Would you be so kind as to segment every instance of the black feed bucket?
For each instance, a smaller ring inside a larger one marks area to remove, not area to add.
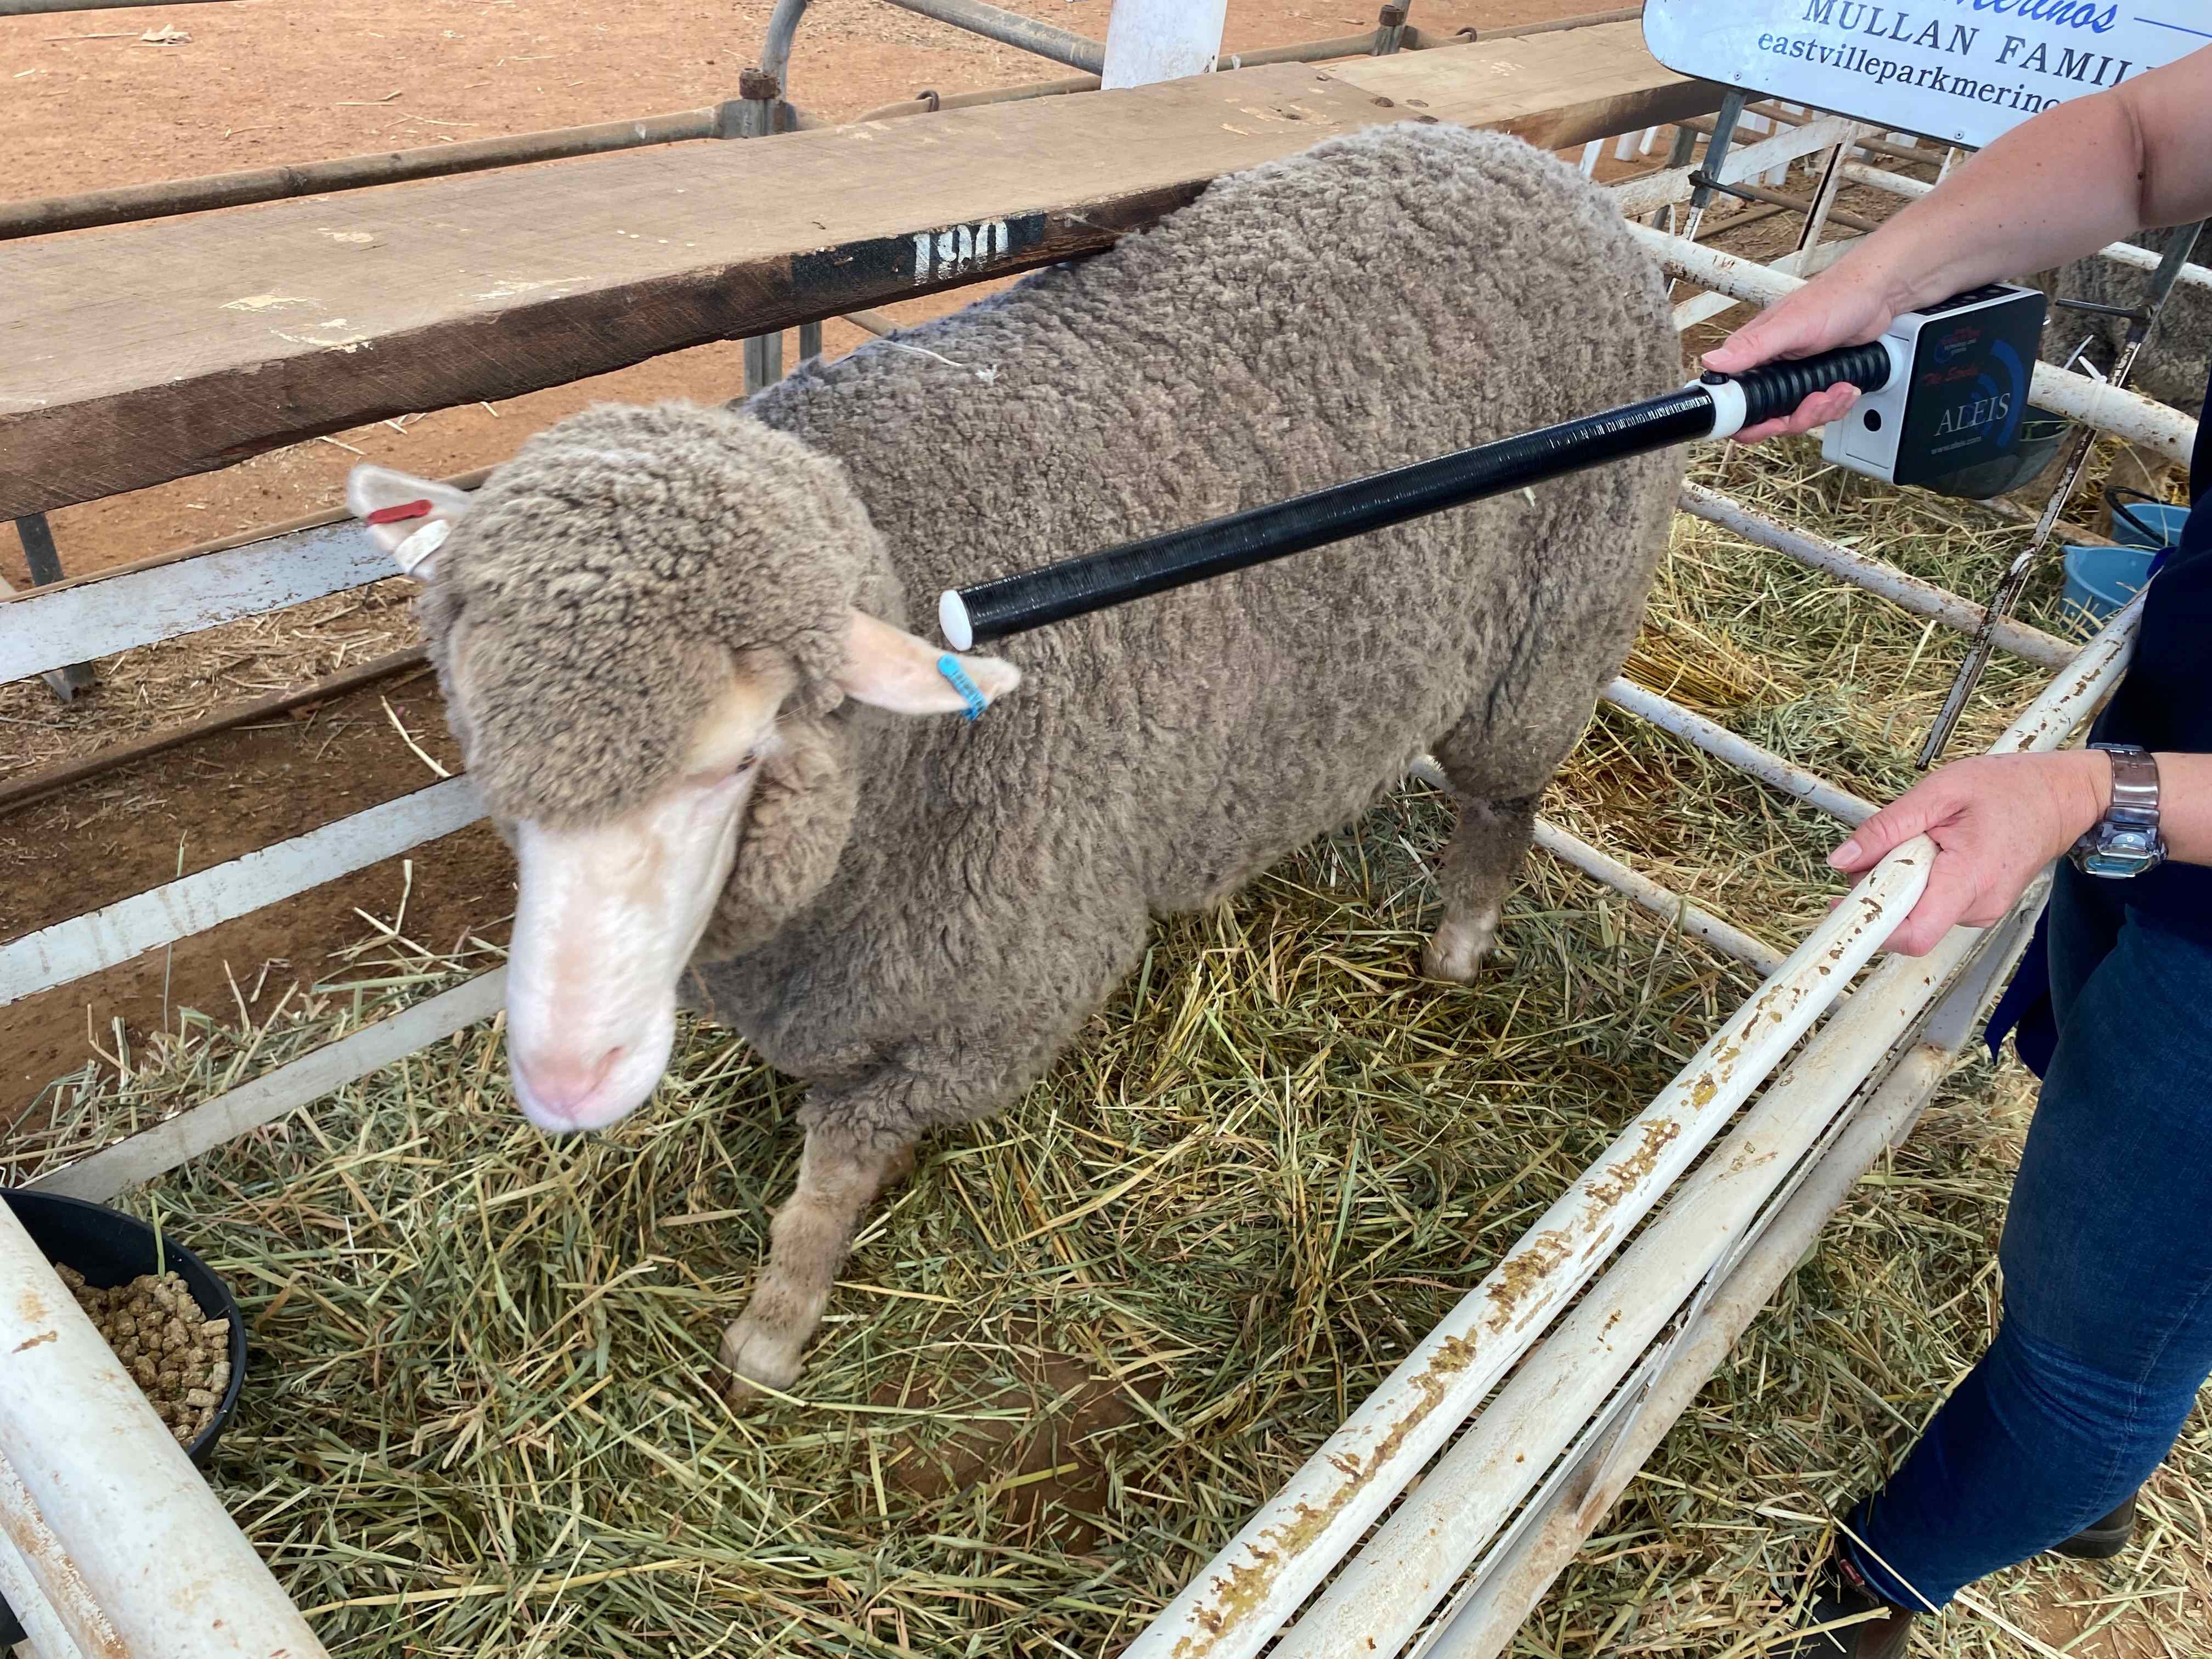
[[[2012,449],[1998,458],[1931,480],[1923,486],[1936,494],[1956,498],[1987,501],[2024,487],[2039,477],[2057,457],[2072,422],[2048,410],[2031,405],[2027,411]]]
[[[229,1382],[209,1424],[185,1449],[194,1464],[204,1468],[234,1412],[246,1369],[246,1335],[242,1318],[229,1289],[198,1257],[166,1233],[158,1238],[151,1224],[118,1211],[73,1198],[9,1188],[0,1192],[30,1238],[52,1264],[73,1268],[94,1288],[110,1288],[165,1269],[179,1275],[206,1319],[224,1319],[228,1328]]]

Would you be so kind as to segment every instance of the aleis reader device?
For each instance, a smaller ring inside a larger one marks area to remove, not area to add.
[[[2000,458],[2012,449],[2029,404],[2030,386],[2047,309],[2046,297],[2036,289],[1992,283],[1933,307],[1899,315],[1879,343],[1892,356],[1893,372],[1881,388],[1864,392],[1846,416],[1826,427],[1822,455],[1832,464],[1901,485],[1924,485],[1966,468]]]

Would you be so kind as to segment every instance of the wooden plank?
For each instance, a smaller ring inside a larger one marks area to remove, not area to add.
[[[0,1008],[43,990],[83,977],[459,830],[483,816],[473,784],[465,777],[451,779],[309,832],[31,933],[0,947]]]
[[[208,1152],[496,1012],[504,1000],[503,966],[301,1056],[238,1088],[29,1182],[30,1188],[101,1203]]]
[[[343,697],[356,690],[416,667],[428,672],[425,647],[415,645],[305,684],[224,708],[189,725],[152,732],[0,783],[0,815],[55,792],[227,730],[296,708]]]
[[[14,680],[362,586],[397,574],[397,568],[358,523],[349,520],[199,556],[181,567],[167,564],[119,574],[104,573],[64,586],[19,592],[0,605],[0,681]]]
[[[1322,71],[1361,91],[1393,100],[1386,113],[1407,111],[1462,125],[1510,132],[1543,149],[1560,150],[1717,109],[1723,90],[1711,83],[1682,79],[1671,83],[1644,48],[1639,23],[1621,22],[1510,40],[1482,40],[1468,45],[1336,64]]]
[[[1664,70],[1644,52],[1636,25],[1625,23],[1373,60],[1351,70],[1271,65],[1117,92],[988,106],[743,143],[672,146],[514,172],[465,176],[14,244],[0,291],[0,517],[95,498],[217,467],[283,443],[399,413],[518,395],[708,341],[754,335],[1095,251],[1193,198],[1211,179],[1379,122],[1444,119],[1505,130],[1553,149],[1714,108],[1720,89]]]

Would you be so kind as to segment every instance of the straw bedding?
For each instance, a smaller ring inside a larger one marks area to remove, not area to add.
[[[688,1030],[659,1103],[602,1138],[549,1144],[514,1115],[496,1027],[463,1033],[125,1200],[192,1243],[238,1291],[258,1356],[213,1478],[334,1652],[348,1656],[1103,1655],[1128,1638],[1668,1078],[1752,983],[1746,971],[1539,854],[1509,913],[1496,965],[1473,990],[1424,982],[1415,963],[1443,813],[1413,788],[1216,912],[1164,928],[1133,981],[1050,1078],[1001,1121],[946,1135],[862,1237],[796,1401],[733,1415],[706,1375],[720,1327],[741,1304],[798,1149],[794,1092],[714,1029]],[[1906,1148],[1871,1177],[1519,1638],[1520,1654],[1750,1655],[1779,1631],[1786,1577],[1835,1502],[1871,1480],[1977,1353],[1996,1316],[1995,1239],[2030,1091],[2021,1072],[1966,1065]],[[1957,638],[1685,517],[1631,673],[1867,795],[1895,792],[1958,657]],[[1545,805],[1565,824],[1784,947],[1826,908],[1833,825],[1662,735],[1605,712]],[[2212,1423],[2201,1413],[2149,1494],[2147,1542],[2109,1570],[2024,1568],[1980,1593],[1998,1622],[1956,1613],[1917,1651],[2182,1656],[2212,1646]],[[46,1130],[10,1147],[10,1179],[173,1111],[490,961],[426,952],[394,925],[327,963],[321,988],[251,1030],[201,1014],[64,1086]],[[1968,594],[1989,590],[2017,534],[1978,510],[1865,490],[1797,453],[1705,457],[1705,479]],[[1960,739],[1984,744],[2039,683],[2034,671],[1999,659]],[[2058,628],[2048,580],[2027,615]]]

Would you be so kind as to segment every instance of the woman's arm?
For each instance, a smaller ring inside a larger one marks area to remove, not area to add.
[[[2037,874],[2102,818],[2110,803],[2112,763],[2100,750],[2071,750],[2041,754],[1974,757],[1943,767],[1869,818],[1829,856],[1831,866],[1854,875],[1864,873],[1893,848],[1922,833],[1933,838],[1939,851],[1923,897],[1888,940],[1888,949],[1912,956],[1923,955],[1957,925],[1985,927],[2002,917]],[[2212,866],[2212,755],[2159,751],[2160,830],[2170,860]]]
[[[1902,210],[1830,269],[1741,329],[1704,359],[1709,368],[1735,374],[1775,358],[1798,357],[1878,338],[1898,313],[2002,277],[2057,266],[2138,231],[2212,216],[2212,47],[2102,92],[2070,100],[2014,128],[1966,162],[1934,191]],[[1808,398],[1793,416],[1748,429],[1739,441],[1808,429],[1840,416],[1857,397],[1854,388],[1841,385]]]

